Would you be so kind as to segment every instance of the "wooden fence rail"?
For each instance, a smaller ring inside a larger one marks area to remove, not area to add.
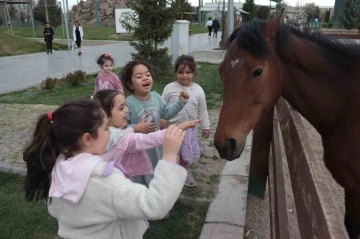
[[[335,205],[333,196],[321,167],[315,159],[299,114],[289,106],[282,97],[276,105],[276,113],[271,120],[271,125],[269,117],[265,117],[257,128],[262,128],[263,139],[272,132],[271,147],[265,141],[255,137],[261,137],[260,133],[256,134],[256,128],[254,129],[253,150],[259,150],[263,152],[270,150],[270,156],[266,157],[266,153],[261,154],[252,152],[251,165],[257,165],[250,168],[249,194],[255,186],[258,190],[264,178],[268,177],[269,188],[270,206],[271,238],[278,239],[288,239],[289,237],[285,187],[283,172],[282,158],[280,144],[280,135],[282,135],[286,156],[288,164],[295,203],[300,234],[303,239],[317,238],[322,239],[348,239],[348,235],[344,226],[343,219]],[[264,192],[257,192],[257,195],[264,195]],[[264,173],[264,167],[268,167],[268,171]],[[253,178],[259,178],[256,180],[250,180]],[[265,186],[260,188],[265,190]],[[254,144],[260,142],[257,146]],[[273,112],[269,115],[273,116]]]

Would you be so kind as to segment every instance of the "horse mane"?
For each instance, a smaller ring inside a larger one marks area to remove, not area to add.
[[[328,59],[335,64],[341,63],[339,61],[343,60],[347,62],[360,60],[360,46],[353,42],[353,41],[337,39],[333,37],[324,35],[319,32],[314,32],[306,31],[302,32],[286,24],[281,24],[279,29],[278,38],[278,44],[281,57],[286,58],[290,45],[290,41],[292,37],[298,37],[296,38],[307,40],[316,44],[323,51],[324,55]],[[260,29],[267,24],[267,21],[259,20],[252,20],[236,29],[230,36],[227,42],[227,49],[230,45],[230,43],[236,39],[238,47],[257,57],[266,57],[270,51],[269,47],[263,34]]]

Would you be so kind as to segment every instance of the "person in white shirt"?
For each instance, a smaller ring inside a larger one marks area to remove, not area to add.
[[[194,58],[188,55],[183,55],[178,57],[175,63],[176,81],[173,82],[166,85],[163,91],[162,97],[166,104],[170,106],[177,101],[179,93],[180,92],[185,90],[190,96],[188,102],[178,114],[167,122],[167,121],[162,120],[162,128],[166,127],[169,124],[179,124],[191,120],[201,119],[202,134],[201,134],[204,139],[208,138],[210,134],[210,123],[208,115],[206,100],[205,94],[201,86],[193,81],[196,74],[196,64]],[[203,150],[203,146],[198,137],[198,133],[196,128],[186,129],[186,135],[180,151],[180,164],[189,172],[184,186],[195,187],[196,183],[189,171],[189,164],[199,159]]]
[[[212,29],[213,22],[211,17],[209,18],[208,19],[208,20],[205,26],[205,29],[207,26],[209,33],[208,37],[211,37]]]
[[[79,22],[80,21],[75,21],[73,28],[73,37],[74,41],[76,44],[78,48],[78,55],[80,55],[82,54],[81,49],[81,43],[83,39],[84,35],[83,29]]]

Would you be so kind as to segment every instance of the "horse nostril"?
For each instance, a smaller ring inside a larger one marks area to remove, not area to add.
[[[216,147],[219,153],[220,157],[229,161],[230,161],[234,159],[234,155],[236,148],[236,140],[232,138],[227,138],[229,139],[226,139],[224,144],[223,145],[215,144]]]
[[[234,155],[236,148],[236,140],[232,138],[229,138],[225,140],[225,159],[229,161],[233,160],[234,159]]]

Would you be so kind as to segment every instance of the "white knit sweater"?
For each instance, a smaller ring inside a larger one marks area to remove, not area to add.
[[[170,124],[177,124],[182,123],[188,120],[202,119],[201,124],[202,129],[210,129],[210,123],[208,115],[206,100],[205,93],[200,85],[194,82],[191,86],[184,86],[180,84],[176,81],[175,81],[165,86],[162,96],[163,99],[167,105],[171,105],[177,102],[179,98],[180,91],[186,91],[190,96],[188,101],[183,108],[176,116],[169,120]]]
[[[147,226],[144,220],[153,220],[163,218],[171,209],[179,196],[185,181],[187,174],[186,170],[179,165],[160,160],[154,172],[154,179],[151,181],[149,189],[142,185],[133,183],[124,176],[118,169],[114,168],[112,174],[105,178],[101,176],[102,171],[106,163],[101,161],[96,165],[92,173],[85,191],[78,204],[73,204],[61,198],[52,198],[50,205],[48,207],[49,213],[59,221],[59,229],[58,233],[60,237],[68,239],[82,239],[86,238],[107,239],[141,239],[147,228]]]

